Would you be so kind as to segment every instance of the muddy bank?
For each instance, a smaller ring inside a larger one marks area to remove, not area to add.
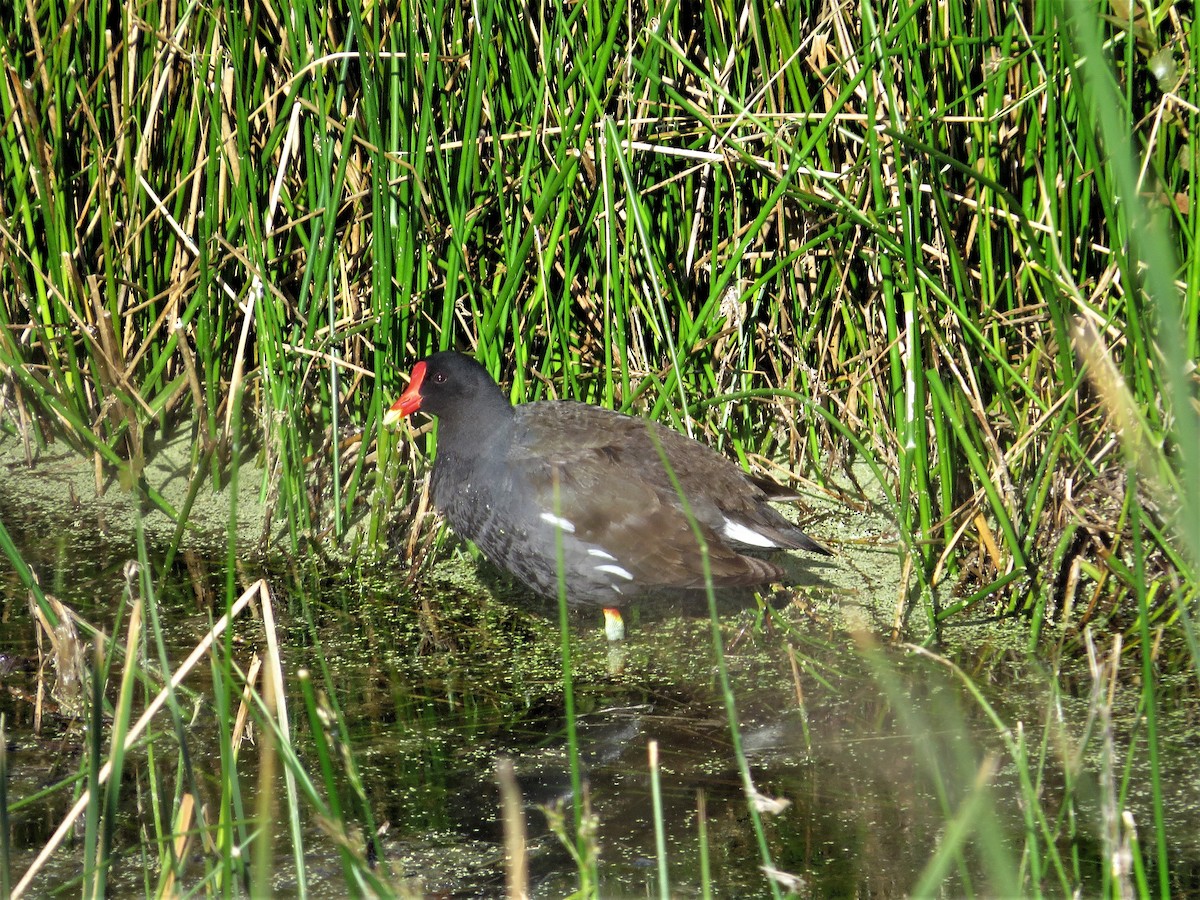
[[[150,544],[169,544],[176,530],[176,521],[137,492],[121,484],[112,469],[78,453],[63,441],[40,448],[12,433],[0,430],[0,513],[18,541],[21,530],[48,530],[89,531],[114,542],[132,541],[140,514]],[[261,463],[263,453],[244,461],[238,470],[236,495],[230,494],[231,472],[227,465],[221,470],[220,487],[215,489],[211,466],[205,464],[189,429],[183,428],[154,444],[143,473],[146,486],[159,493],[174,511],[188,510],[181,548],[201,552],[221,551],[226,545],[232,503],[235,507],[239,545],[247,552],[265,551],[283,535],[273,510],[276,490]]]

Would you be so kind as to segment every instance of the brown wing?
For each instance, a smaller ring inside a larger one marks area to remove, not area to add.
[[[705,579],[699,541],[642,420],[584,405],[557,403],[553,417],[538,415],[538,403],[519,407],[521,429],[512,449],[511,465],[523,475],[524,486],[542,510],[562,510],[573,531],[564,538],[577,553],[603,551],[642,585],[687,588],[702,587]],[[660,440],[669,456],[707,547],[713,585],[725,587],[763,583],[782,576],[779,566],[735,551],[720,532],[725,517],[710,498],[714,489],[732,491],[752,489],[733,464],[683,436],[666,430]],[[703,463],[708,453],[733,470],[734,480],[724,472],[700,472],[705,466],[691,461],[697,450]]]

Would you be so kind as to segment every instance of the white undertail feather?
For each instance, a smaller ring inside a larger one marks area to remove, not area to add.
[[[744,545],[764,548],[779,549],[780,547],[777,541],[759,533],[744,525],[726,518],[723,525],[723,534],[727,539]]]

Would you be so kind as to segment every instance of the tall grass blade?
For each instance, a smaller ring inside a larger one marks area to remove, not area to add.
[[[668,863],[666,847],[666,828],[664,820],[659,767],[659,758],[658,742],[652,739],[648,744],[648,751],[652,806],[652,815],[654,826],[656,858],[659,897],[663,900],[670,900],[670,887]]]
[[[10,896],[11,880],[11,838],[8,796],[8,767],[6,721],[6,714],[0,712],[0,896]]]
[[[745,800],[754,831],[763,871],[769,873],[776,871],[756,800],[759,795],[754,783],[742,744],[736,704],[726,663],[715,589],[713,583],[707,543],[692,510],[691,506],[666,455],[653,430],[647,432],[651,439],[693,531],[700,555],[707,598],[714,657],[730,734],[731,747],[741,780]],[[782,897],[777,879],[769,877],[767,881],[774,898]]]
[[[581,894],[585,896],[595,888],[596,881],[589,861],[595,857],[585,842],[589,839],[584,828],[585,799],[580,756],[574,692],[572,655],[570,643],[570,625],[562,534],[561,529],[555,528],[556,567],[558,575],[558,598],[560,646],[564,700],[564,710],[568,747],[568,761],[572,791],[573,829],[571,837],[575,844],[576,859],[581,862],[579,874]],[[555,469],[552,473],[554,508],[558,514],[561,491],[558,473]]]

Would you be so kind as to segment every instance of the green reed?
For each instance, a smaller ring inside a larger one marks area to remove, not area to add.
[[[741,461],[772,460],[821,480],[855,457],[880,473],[911,571],[898,619],[922,639],[969,618],[1015,612],[1029,621],[1029,650],[1081,654],[1087,626],[1119,634],[1138,659],[1155,821],[1140,843],[1166,894],[1169,868],[1161,809],[1158,668],[1200,674],[1194,623],[1200,553],[1200,422],[1192,403],[1200,339],[1196,118],[1199,59],[1176,8],[1104,18],[1077,2],[1042,4],[995,19],[977,4],[865,6],[849,20],[814,2],[689,7],[661,2],[619,16],[595,0],[529,14],[522,4],[261,4],[253,9],[220,0],[212,6],[21,5],[0,10],[0,427],[6,440],[64,441],[177,523],[162,567],[139,545],[139,566],[161,578],[170,570],[198,493],[254,477],[286,526],[283,551],[296,556],[310,543],[374,550],[412,494],[425,456],[378,435],[381,414],[413,360],[440,346],[469,348],[523,400],[560,395],[650,415],[700,435]],[[225,783],[216,820],[196,827],[230,853],[206,875],[223,891],[244,878],[231,853],[255,840],[229,733],[221,732]],[[146,751],[176,760],[177,787],[152,790],[154,833],[170,870],[180,798],[197,792],[182,703],[170,691],[171,739]],[[157,441],[182,428],[193,438],[186,498],[169,500],[143,473]],[[218,715],[233,715],[244,686],[227,636],[213,665]],[[151,582],[143,581],[145,654],[166,680],[172,669]],[[106,818],[100,806],[86,819],[87,884],[103,884]],[[1036,815],[1038,874],[1069,890],[1072,877]],[[0,550],[51,622],[55,616],[1,523]],[[231,502],[226,612],[234,604],[233,563],[246,543]],[[133,651],[110,640],[102,671],[123,673]],[[94,698],[89,715],[128,709],[124,679],[112,699]],[[957,860],[954,829],[922,889]],[[280,768],[297,773],[286,739],[276,737]],[[304,801],[287,799],[293,832]],[[1160,637],[1176,652],[1153,656]]]
[[[684,408],[698,398],[770,386],[814,396],[840,419],[847,412],[873,454],[888,467],[924,621],[935,630],[962,605],[939,606],[937,585],[962,583],[973,597],[1004,597],[1021,572],[1030,588],[1006,603],[1032,617],[1038,635],[1055,585],[1042,562],[1061,542],[1044,523],[1062,503],[1047,459],[1087,480],[1112,464],[1086,452],[1104,417],[1079,402],[1080,370],[1070,342],[1071,317],[1082,309],[1124,334],[1120,365],[1153,428],[1183,421],[1158,408],[1163,386],[1197,356],[1197,328],[1186,325],[1167,366],[1154,367],[1154,309],[1140,299],[1119,196],[1140,188],[1117,181],[1096,140],[1094,108],[1122,110],[1119,122],[1143,122],[1152,94],[1132,89],[1151,49],[1174,51],[1167,20],[1153,33],[1112,22],[1114,103],[1098,108],[1073,75],[1076,59],[1061,9],[1039,8],[1032,19],[994,22],[961,3],[934,20],[920,7],[870,7],[846,30],[799,2],[740,18],[721,5],[687,13],[669,4],[630,22],[591,3],[551,12],[532,29],[516,6],[488,7],[479,23],[434,2],[368,9],[352,1],[336,10],[272,8],[259,20],[229,6],[122,24],[67,20],[53,5],[3,18],[11,80],[4,87],[6,213],[0,363],[27,409],[44,417],[35,441],[59,432],[180,519],[186,516],[140,478],[147,438],[195,423],[195,473],[218,485],[228,470],[235,406],[258,436],[293,552],[308,535],[337,538],[365,507],[373,544],[391,507],[367,451],[399,370],[437,346],[468,346],[523,399],[551,392],[649,413],[687,427]],[[762,453],[814,470],[838,436],[784,404],[716,408],[696,425],[741,456]],[[1135,168],[1157,184],[1185,187],[1177,159],[1161,151],[1181,122],[1167,118]],[[1113,262],[1123,274],[1118,290],[1086,300],[1079,287],[1104,276]],[[1158,245],[1194,266],[1190,228],[1178,227]],[[1198,303],[1190,290],[1173,318],[1193,323]],[[328,14],[348,25],[337,37],[321,27]],[[703,52],[688,53],[680,35],[697,34]],[[186,58],[189,78],[168,76]]]

